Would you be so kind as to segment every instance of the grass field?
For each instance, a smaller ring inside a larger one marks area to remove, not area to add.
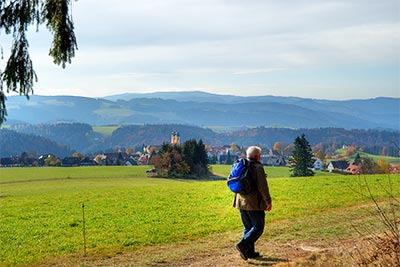
[[[361,158],[367,157],[371,158],[376,162],[379,160],[381,160],[388,163],[395,164],[400,164],[400,157],[396,157],[386,156],[377,155],[369,154],[364,152],[357,152],[352,156],[347,159],[349,161],[354,161],[355,157],[356,157],[357,153],[359,154]],[[337,149],[334,154],[346,156],[345,155],[347,151],[348,150],[341,149]]]
[[[113,132],[114,131],[120,126],[93,126],[92,128],[94,132],[96,132],[105,136],[111,136]]]
[[[82,203],[85,204],[87,250],[90,255],[99,255],[124,251],[133,251],[146,246],[158,246],[203,238],[217,233],[221,234],[232,231],[240,232],[242,227],[237,211],[231,207],[232,195],[227,188],[225,181],[170,180],[144,177],[147,166],[142,167],[91,167],[69,168],[0,168],[0,205],[1,209],[0,224],[0,266],[19,266],[83,253],[82,216]],[[365,185],[367,181],[376,199],[384,201],[387,196],[389,187],[395,197],[400,197],[400,176],[373,175],[369,176],[344,176],[321,173],[328,176],[320,176],[305,178],[288,178],[288,168],[267,168],[271,193],[273,198],[273,210],[268,214],[269,226],[268,237],[272,240],[285,241],[316,239],[334,240],[354,235],[349,226],[355,222],[360,224],[371,223],[371,215],[368,210],[356,208],[370,203]],[[229,172],[229,166],[213,165],[213,172],[225,177]],[[376,231],[383,230],[377,225]],[[389,177],[392,184],[388,186]]]

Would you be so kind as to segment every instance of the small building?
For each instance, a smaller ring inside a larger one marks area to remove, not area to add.
[[[64,167],[73,167],[80,166],[81,159],[78,157],[66,157],[61,161],[61,165]]]
[[[94,159],[87,157],[85,157],[82,161],[81,159],[80,166],[96,166],[98,165],[96,161]]]
[[[20,165],[20,158],[18,157],[5,157],[0,159],[0,166],[3,167],[19,167]]]
[[[361,170],[361,165],[351,164],[350,164],[346,170],[345,171],[345,172],[350,173],[354,175],[356,175],[360,174]]]
[[[262,158],[262,163],[267,166],[286,166],[286,162],[283,156],[273,155],[269,155]]]
[[[318,158],[316,158],[314,164],[312,165],[314,165],[313,169],[316,170],[324,170],[324,164],[322,160]]]
[[[328,165],[327,170],[330,172],[334,171],[338,171],[342,172],[346,170],[348,168],[349,164],[349,162],[344,160],[345,161],[331,161]]]

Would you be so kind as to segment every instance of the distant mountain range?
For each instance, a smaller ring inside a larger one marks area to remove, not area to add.
[[[294,128],[336,127],[350,129],[385,129],[400,130],[400,98],[378,98],[363,100],[349,100],[341,101],[310,99],[293,97],[259,96],[245,97],[230,95],[221,95],[195,91],[193,92],[169,92],[141,94],[126,94],[109,96],[104,98],[92,98],[72,96],[31,96],[29,100],[20,96],[9,96],[6,103],[8,115],[6,124],[12,124],[28,123],[33,124],[61,122],[80,122],[92,125],[149,124],[172,123],[202,126],[241,127],[252,126],[272,126]]]

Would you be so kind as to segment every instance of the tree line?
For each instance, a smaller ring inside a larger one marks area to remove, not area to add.
[[[399,149],[395,146],[400,144],[399,131],[369,130],[348,130],[340,128],[294,129],[260,127],[239,131],[224,133],[218,133],[206,128],[179,124],[135,125],[123,126],[116,129],[111,136],[105,136],[93,131],[92,126],[82,123],[58,123],[54,124],[24,125],[11,126],[8,134],[15,135],[14,140],[22,136],[15,132],[39,136],[50,140],[68,148],[89,155],[98,154],[104,152],[116,152],[124,148],[137,148],[146,145],[158,145],[169,140],[169,135],[164,134],[179,130],[183,141],[193,138],[197,140],[202,139],[205,144],[212,146],[220,146],[235,143],[241,146],[248,146],[256,144],[271,150],[279,151],[283,155],[290,153],[294,138],[304,133],[308,140],[314,153],[320,150],[326,155],[331,156],[344,145],[357,147],[366,152],[371,154],[389,156],[399,156]],[[10,151],[13,155],[32,150],[32,142],[28,141],[31,137],[24,136],[24,143],[21,148]],[[2,147],[7,145],[1,141]],[[275,148],[276,143],[281,143]]]

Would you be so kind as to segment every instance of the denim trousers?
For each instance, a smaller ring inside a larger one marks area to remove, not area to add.
[[[264,230],[265,220],[265,211],[261,210],[240,210],[241,219],[244,226],[244,230],[243,237],[239,243],[239,244],[245,248],[247,254],[251,254],[255,252],[254,245],[259,238],[262,234]]]

